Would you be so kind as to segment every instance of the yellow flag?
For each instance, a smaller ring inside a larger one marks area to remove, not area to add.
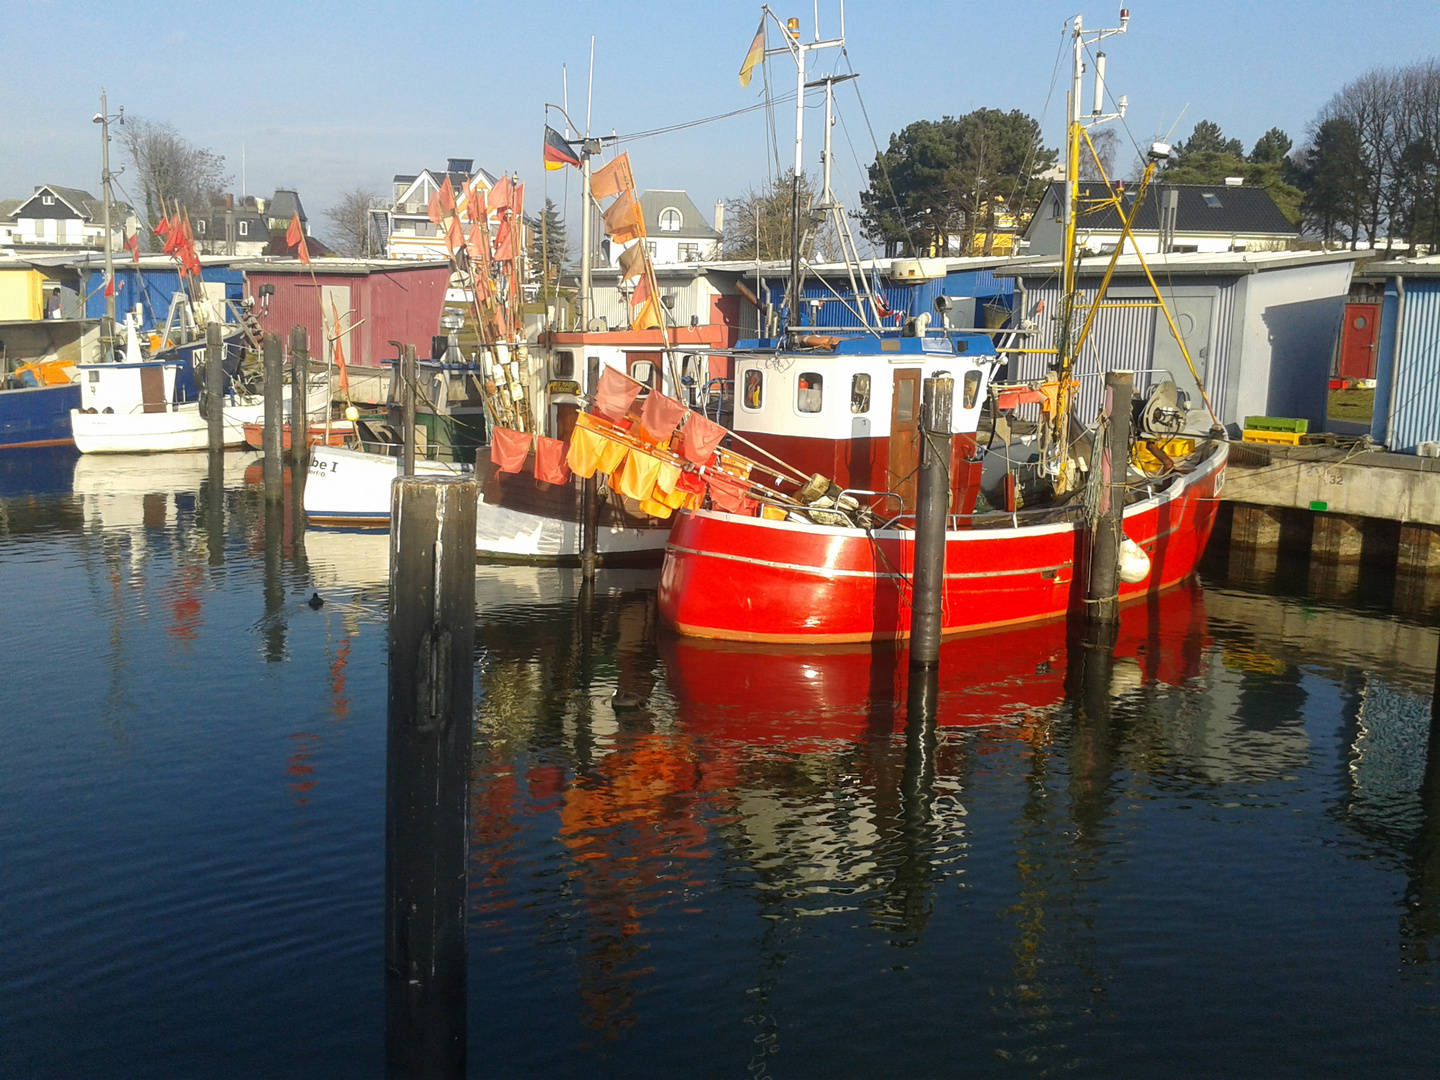
[[[759,27],[746,55],[739,72],[739,81],[742,88],[747,87],[750,81],[753,68],[763,60],[765,52],[765,22],[762,14]]]

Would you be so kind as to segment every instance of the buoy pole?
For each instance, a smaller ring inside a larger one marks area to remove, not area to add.
[[[283,411],[283,374],[280,337],[274,333],[263,335],[262,344],[264,406],[263,446],[264,450],[263,475],[264,496],[266,500],[279,500],[283,492],[282,427]]]
[[[1131,407],[1133,395],[1133,373],[1129,371],[1113,371],[1105,374],[1104,413],[1107,422],[1105,441],[1100,458],[1099,475],[1090,477],[1090,483],[1100,484],[1098,511],[1091,533],[1086,609],[1087,621],[1108,624],[1119,623],[1119,562],[1123,533],[1123,520],[1131,431]]]
[[[404,476],[412,478],[415,474],[416,435],[415,430],[416,404],[415,400],[416,388],[416,353],[414,345],[406,345],[403,350],[401,362],[402,404],[403,472]]]
[[[909,648],[911,670],[938,667],[942,625],[946,527],[951,497],[949,472],[952,440],[953,379],[947,376],[937,376],[923,380],[920,434],[921,446],[916,507],[913,578]]]
[[[476,485],[474,478],[430,476],[396,478],[391,495],[387,725],[385,954],[386,1076],[464,1078],[466,1070],[467,947],[466,942],[468,805],[473,719]]]

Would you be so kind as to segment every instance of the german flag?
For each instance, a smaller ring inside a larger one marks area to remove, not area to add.
[[[751,79],[753,68],[763,61],[765,55],[766,31],[764,16],[762,15],[758,29],[746,55],[739,72],[739,81],[742,88],[747,87]]]
[[[579,167],[580,160],[566,140],[556,130],[546,125],[543,154],[544,166],[547,170],[558,170],[567,165]]]

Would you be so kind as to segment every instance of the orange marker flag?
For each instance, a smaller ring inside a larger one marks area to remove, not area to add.
[[[516,219],[523,219],[524,191],[524,183],[514,184],[513,193],[510,202],[511,209]]]
[[[632,307],[637,307],[643,304],[651,297],[652,293],[648,275],[643,273],[636,285],[629,302]],[[637,244],[636,248],[642,246]]]
[[[504,217],[500,222],[494,244],[494,258],[498,261],[507,261],[515,258],[512,224],[510,217]]]
[[[631,328],[635,330],[662,328],[663,324],[658,303],[655,297],[651,295],[640,309],[632,317]]]
[[[645,248],[643,244],[636,243],[624,250],[619,257],[618,264],[620,270],[622,283],[645,274],[646,266]]]
[[[456,206],[454,192],[448,174],[443,181],[439,193],[439,201],[442,211],[448,214],[455,212]]]
[[[628,157],[628,152],[624,152],[592,174],[591,183],[592,196],[597,199],[606,198],[616,195],[623,191],[633,192],[635,187]]]
[[[134,263],[138,265],[140,257],[138,245],[138,232],[134,232],[124,242],[124,247],[131,251]]]
[[[478,180],[469,188],[466,200],[466,215],[469,221],[476,224],[488,221],[488,209],[485,191],[479,186]]]
[[[489,209],[498,211],[503,210],[510,206],[510,202],[513,191],[513,184],[508,174],[502,176],[491,189],[488,196],[488,203]]]
[[[438,192],[432,195],[427,205],[427,213],[430,221],[435,224],[441,224],[443,220],[443,209],[441,206],[439,194]]]
[[[303,229],[299,221],[297,212],[292,219],[286,233],[286,243],[288,247],[294,248],[297,255],[302,264],[309,265],[310,259],[305,241]]]
[[[343,348],[340,320],[335,302],[332,297],[331,305],[336,337],[334,341],[334,358],[339,370],[339,387],[342,393],[348,395],[348,373]]]

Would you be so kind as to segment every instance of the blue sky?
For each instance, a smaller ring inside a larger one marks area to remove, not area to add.
[[[105,3],[12,1],[7,7],[6,56],[0,74],[0,197],[20,197],[42,181],[98,189],[99,129],[91,123],[102,83],[128,114],[169,122],[191,141],[224,154],[239,193],[243,145],[245,190],[266,196],[277,186],[297,187],[322,237],[322,212],[341,192],[362,184],[384,191],[393,173],[442,166],[447,156],[471,157],[491,171],[519,170],[532,209],[545,188],[560,203],[567,174],[572,209],[578,182],[573,171],[544,173],[539,165],[545,102],[562,100],[562,64],[568,66],[571,116],[583,124],[591,36],[596,40],[592,132],[638,132],[738,109],[760,101],[761,79],[742,90],[735,75],[759,20],[756,3],[619,2],[397,3]],[[1440,53],[1440,4],[1429,2],[1137,2],[1127,35],[1106,42],[1111,90],[1129,97],[1128,133],[1144,144],[1180,120],[1173,137],[1184,138],[1199,119],[1211,119],[1248,146],[1273,124],[1300,142],[1317,109],[1346,81],[1376,66],[1404,64]],[[1044,0],[998,4],[850,0],[845,9],[849,57],[877,140],[916,120],[993,106],[1042,115],[1048,144],[1057,145],[1063,125],[1064,70],[1045,109],[1065,20],[1079,11],[1089,26],[1115,25],[1117,7]],[[714,203],[764,181],[775,157],[761,112],[627,144],[641,188],[685,188],[708,216]],[[873,147],[853,89],[841,89],[835,139],[839,189],[853,207]],[[776,109],[782,167],[793,157],[793,105]],[[821,125],[813,108],[807,132],[806,163],[816,169]],[[805,38],[812,34],[814,0],[775,7],[801,18]],[[828,37],[838,31],[837,0],[820,0],[821,31]],[[793,65],[771,62],[780,87],[794,86]],[[827,71],[838,61],[832,50],[819,60]]]

